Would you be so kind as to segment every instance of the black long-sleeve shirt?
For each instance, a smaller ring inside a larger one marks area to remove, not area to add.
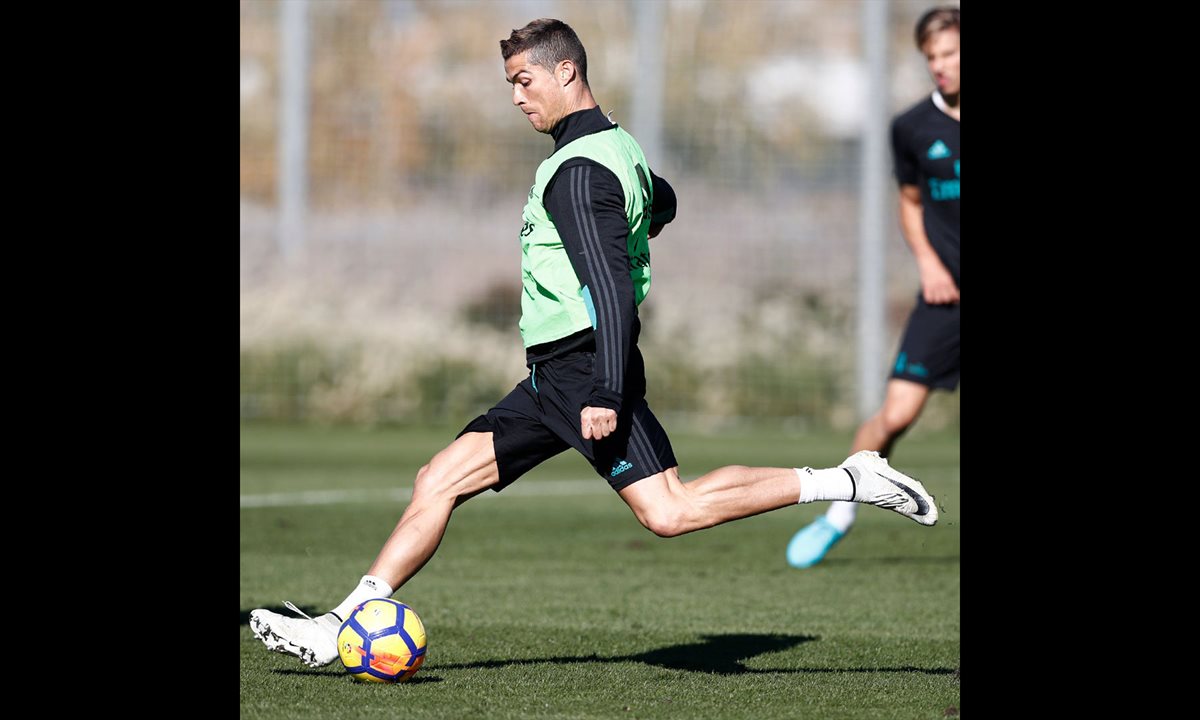
[[[543,195],[543,203],[556,228],[581,285],[589,292],[595,312],[595,329],[577,333],[565,342],[555,343],[553,351],[547,353],[544,348],[530,348],[528,363],[541,361],[558,354],[595,344],[594,384],[587,406],[609,408],[620,413],[629,353],[636,343],[640,328],[630,269],[627,241],[629,232],[624,206],[624,192],[618,179],[610,170],[594,160],[578,157],[565,161],[549,182]],[[551,131],[556,151],[579,137],[617,127],[597,107],[573,113],[562,119]],[[675,216],[676,198],[670,185],[652,172],[652,236]]]

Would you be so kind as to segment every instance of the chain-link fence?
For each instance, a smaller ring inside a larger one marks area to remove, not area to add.
[[[279,210],[283,14],[288,0],[241,0],[241,391],[243,416],[341,421],[430,420],[465,421],[503,396],[527,372],[516,322],[519,311],[519,216],[537,164],[552,151],[552,139],[534,132],[511,103],[498,40],[536,17],[559,17],[574,27],[588,51],[588,78],[601,108],[626,127],[641,90],[632,1],[313,0],[307,4],[306,217],[302,249],[282,253]],[[641,311],[652,408],[679,421],[734,421],[748,417],[844,428],[854,425],[854,333],[861,133],[865,82],[860,16],[866,0],[664,0],[660,46],[663,78],[661,156],[647,159],[678,191],[679,217],[652,244],[655,283]],[[912,27],[930,2],[889,2],[891,108],[896,113],[933,89],[912,39]],[[893,218],[886,247],[888,352],[894,349],[918,287],[916,268]],[[957,422],[957,400],[930,406],[924,424]],[[892,358],[880,357],[881,375]]]

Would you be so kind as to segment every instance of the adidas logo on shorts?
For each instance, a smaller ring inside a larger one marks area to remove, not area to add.
[[[614,466],[610,474],[610,477],[614,477],[634,467],[633,464],[623,459],[618,459],[618,462]]]

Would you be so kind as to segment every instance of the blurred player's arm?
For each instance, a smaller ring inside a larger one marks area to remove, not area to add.
[[[899,214],[902,233],[916,260],[919,272],[923,296],[928,304],[946,304],[959,302],[959,290],[952,277],[933,248],[924,229],[923,211],[920,190],[916,185],[902,184],[900,187]]]

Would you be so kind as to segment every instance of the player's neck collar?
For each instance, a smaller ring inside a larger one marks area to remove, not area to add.
[[[939,110],[951,117],[955,117],[953,112],[949,107],[938,90],[934,90],[932,94],[932,101]]]

